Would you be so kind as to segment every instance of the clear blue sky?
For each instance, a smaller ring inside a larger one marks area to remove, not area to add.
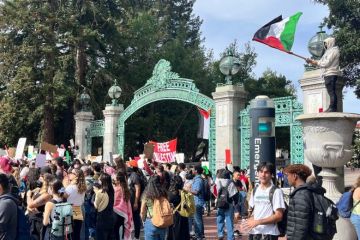
[[[310,38],[316,34],[319,25],[324,17],[328,16],[328,11],[327,7],[313,2],[309,0],[253,0],[249,1],[239,0],[197,0],[194,7],[194,13],[202,19],[203,23],[201,28],[202,36],[205,39],[203,44],[208,49],[212,49],[214,53],[215,58],[219,58],[219,54],[232,42],[236,39],[240,46],[251,40],[254,33],[262,26],[277,16],[281,15],[285,18],[294,14],[299,11],[304,12],[298,24],[293,47],[293,52],[306,57],[311,56],[307,50],[307,44]],[[255,73],[258,78],[268,68],[284,75],[293,82],[297,90],[298,99],[302,102],[302,93],[298,81],[304,73],[303,60],[256,42],[251,42],[252,47],[254,47],[258,55]],[[360,113],[360,100],[356,98],[353,93],[353,89],[348,88],[344,89],[344,111],[349,112]],[[328,29],[324,29],[329,33]]]

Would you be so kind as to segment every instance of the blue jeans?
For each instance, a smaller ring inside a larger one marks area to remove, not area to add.
[[[194,216],[194,220],[195,236],[196,238],[201,239],[203,236],[204,238],[204,231],[203,216],[204,210],[203,206],[199,205],[196,205],[196,210]]]
[[[240,191],[239,194],[240,208],[241,206],[240,215],[242,216],[246,216],[247,213],[247,209],[245,207],[245,203],[247,195],[248,194],[244,191]]]
[[[224,227],[226,223],[227,235],[227,240],[233,240],[233,223],[234,209],[233,205],[229,205],[231,206],[227,209],[222,209],[218,208],[217,211],[217,231],[218,237],[223,237],[224,235]]]
[[[360,238],[360,215],[359,215],[352,213],[354,214],[351,214],[350,220],[354,226],[359,240]]]
[[[151,219],[147,219],[145,222],[144,226],[144,230],[145,240],[165,240],[165,237],[167,228],[161,228],[155,227],[152,223]]]

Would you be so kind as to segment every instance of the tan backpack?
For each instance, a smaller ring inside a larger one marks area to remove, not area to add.
[[[169,201],[165,198],[162,198],[158,199],[154,199],[153,206],[153,212],[152,221],[153,225],[159,228],[165,228],[170,226],[173,225],[173,210],[170,205]]]

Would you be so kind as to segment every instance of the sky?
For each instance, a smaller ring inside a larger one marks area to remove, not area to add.
[[[328,7],[315,3],[310,0],[223,0],[196,0],[194,7],[194,14],[200,17],[203,21],[201,28],[202,36],[205,39],[203,43],[207,50],[213,49],[215,59],[220,58],[220,53],[236,39],[241,48],[246,42],[250,42],[254,34],[259,28],[281,14],[285,18],[290,16],[301,10],[303,14],[298,23],[294,44],[292,48],[293,52],[305,57],[310,57],[307,47],[308,42],[316,33],[320,29],[318,28],[324,17],[328,16]],[[260,43],[251,41],[251,45],[255,50],[258,55],[257,60],[257,65],[254,70],[255,76],[260,77],[264,71],[268,68],[286,76],[286,78],[292,81],[297,90],[297,95],[300,102],[302,102],[302,92],[298,81],[302,78],[304,71],[304,61],[301,59],[272,48]],[[344,88],[344,112],[360,113],[360,99],[357,99],[351,88]],[[330,34],[330,30],[324,28],[325,31]]]

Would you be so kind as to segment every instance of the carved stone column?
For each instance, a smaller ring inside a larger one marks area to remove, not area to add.
[[[109,153],[117,154],[118,152],[117,136],[118,132],[118,121],[120,116],[124,109],[122,104],[117,104],[119,105],[107,105],[105,109],[104,111],[103,109],[104,119],[104,128],[103,149],[103,159],[106,163],[106,161],[110,161],[110,157]]]
[[[94,119],[94,115],[90,112],[80,111],[79,113],[78,111],[74,117],[75,121],[75,143],[79,148],[79,153],[78,157],[80,158],[84,158],[89,154],[90,154],[91,149],[87,149],[86,129],[89,128],[91,123]]]
[[[245,108],[246,98],[247,94],[243,86],[237,85],[225,85],[221,86],[217,86],[216,91],[212,94],[215,102],[216,112],[216,169],[225,168],[225,149],[231,149],[231,157],[234,166],[240,166],[240,141],[239,132],[238,128],[240,123],[239,112]]]

